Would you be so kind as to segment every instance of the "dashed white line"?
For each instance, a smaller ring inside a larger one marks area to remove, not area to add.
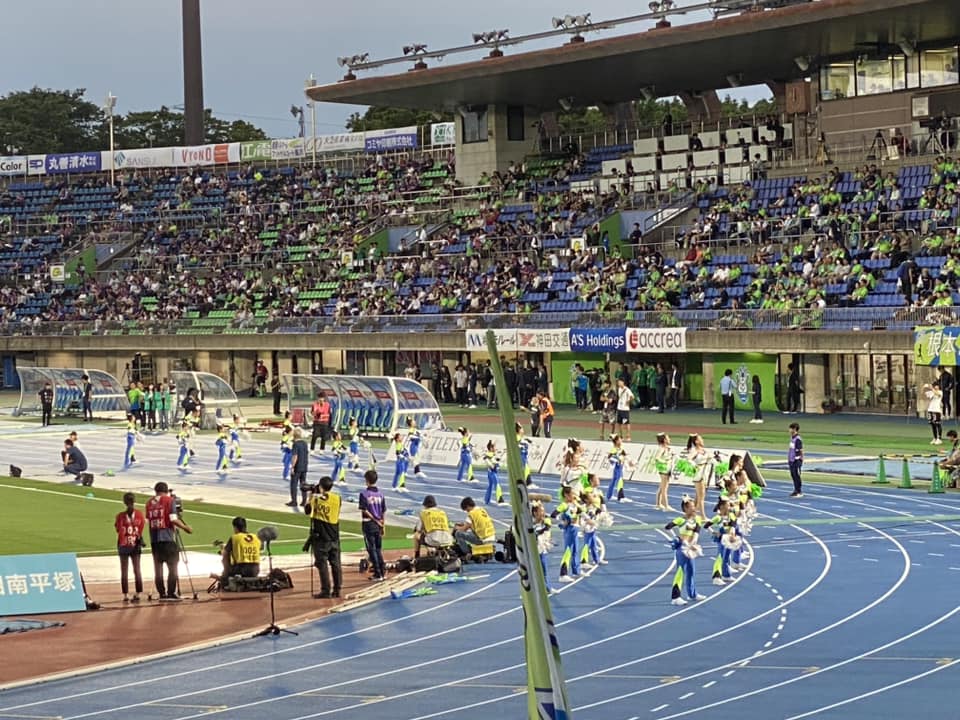
[[[702,688],[705,689],[710,687],[716,684],[717,681],[713,680],[702,685]]]
[[[695,694],[695,692],[691,691],[679,697],[679,700],[683,700],[687,699]]]
[[[778,638],[780,634],[779,632],[775,632],[771,637],[774,640]]]
[[[651,709],[651,712],[654,713],[659,712],[669,707],[669,703],[666,703]]]
[[[790,549],[784,548],[783,551],[787,553],[798,553],[798,551],[794,549]]]
[[[771,640],[772,641],[768,641],[764,644],[764,648],[768,648],[772,646],[773,645],[773,641]]]
[[[728,677],[734,674],[736,670],[730,670],[724,673],[723,672],[723,677]],[[741,664],[741,668],[742,667],[746,665]]]
[[[869,562],[879,562],[879,559],[874,558],[870,558],[865,557],[863,560]]]
[[[936,557],[944,557],[944,554],[942,553],[928,553],[929,556]]]

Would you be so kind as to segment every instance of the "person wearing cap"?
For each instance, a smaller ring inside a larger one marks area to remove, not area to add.
[[[342,497],[333,491],[334,481],[330,476],[322,476],[319,481],[316,491],[311,491],[305,510],[311,519],[311,535],[314,563],[319,575],[321,591],[313,596],[317,599],[336,598],[340,596],[342,581],[342,570],[339,526]]]
[[[178,573],[179,551],[176,534],[177,529],[181,529],[185,532],[192,533],[192,528],[178,517],[176,505],[166,482],[160,481],[154,485],[155,496],[146,502],[145,515],[150,535],[151,549],[154,563],[155,579],[155,586],[161,600],[179,600],[178,589]],[[167,565],[167,579],[164,583],[164,565]]]
[[[223,574],[220,576],[221,584],[227,584],[228,578],[238,576],[247,578],[258,577],[260,570],[260,564],[261,542],[257,536],[248,532],[246,519],[238,515],[232,521],[232,535],[224,545],[222,551]]]
[[[420,550],[423,545],[432,548],[446,547],[454,544],[454,538],[450,531],[450,524],[446,513],[437,506],[436,499],[431,495],[427,495],[423,501],[418,523],[414,533],[414,558],[420,558]]]

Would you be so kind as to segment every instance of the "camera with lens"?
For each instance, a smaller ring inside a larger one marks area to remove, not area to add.
[[[299,488],[301,492],[321,495],[324,494],[318,483],[300,483]]]
[[[170,496],[173,502],[173,507],[175,514],[179,517],[181,517],[183,512],[183,504],[181,499],[171,490],[170,492]]]

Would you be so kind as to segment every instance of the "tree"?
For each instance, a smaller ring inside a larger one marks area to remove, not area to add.
[[[104,122],[104,114],[99,106],[84,99],[85,89],[55,90],[35,87],[30,90],[12,92],[0,99],[0,148],[5,152],[13,152],[14,147],[19,154],[85,151],[102,149],[99,140],[100,130]]]
[[[182,113],[163,106],[157,111],[136,111],[114,118],[115,146],[126,149],[133,148],[180,146],[184,144],[184,118]],[[215,117],[210,109],[206,109],[204,122],[205,142],[210,143],[238,142],[266,139],[266,134],[259,128],[243,120],[228,121]]]
[[[588,134],[603,132],[609,124],[607,118],[598,107],[587,107],[585,108],[572,108],[568,111],[561,111],[557,113],[557,124],[562,135],[583,133]]]
[[[413,110],[404,108],[372,106],[362,115],[355,113],[351,114],[346,122],[346,129],[352,132],[361,132],[373,130],[413,126],[422,126],[440,122],[448,122],[454,120],[453,113],[424,110]]]

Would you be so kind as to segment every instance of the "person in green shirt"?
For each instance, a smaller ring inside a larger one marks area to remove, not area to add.
[[[154,387],[151,383],[143,393],[143,402],[145,421],[142,425],[143,428],[153,430],[156,428],[156,407],[154,399]]]
[[[165,431],[169,429],[169,413],[171,409],[171,392],[174,387],[171,383],[164,383],[161,387],[158,405],[158,416],[161,430]]]

